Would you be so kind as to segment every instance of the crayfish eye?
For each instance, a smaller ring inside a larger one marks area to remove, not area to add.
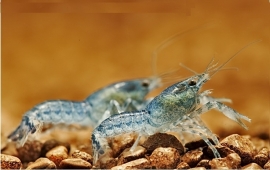
[[[144,87],[148,87],[149,86],[149,82],[145,80],[146,81],[143,81],[141,85]]]
[[[188,83],[189,86],[193,86],[196,85],[196,81],[192,80]]]

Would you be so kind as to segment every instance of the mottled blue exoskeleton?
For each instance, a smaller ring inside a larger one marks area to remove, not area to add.
[[[157,96],[148,104],[144,110],[132,112],[127,112],[112,116],[106,119],[98,126],[94,130],[92,134],[92,141],[94,156],[94,163],[110,149],[106,138],[126,133],[137,132],[139,135],[133,146],[131,147],[131,151],[133,151],[137,145],[139,140],[142,135],[151,135],[158,132],[164,132],[173,131],[181,133],[185,132],[198,135],[206,142],[213,151],[215,157],[220,157],[218,151],[216,150],[208,139],[208,137],[212,138],[215,143],[219,143],[217,139],[207,127],[203,123],[199,116],[200,115],[212,109],[215,109],[223,113],[224,115],[240,124],[242,127],[247,128],[241,119],[251,122],[249,118],[239,113],[233,109],[220,102],[224,100],[216,99],[207,95],[211,92],[208,90],[200,92],[201,87],[217,72],[235,56],[241,51],[241,50],[233,56],[226,62],[218,68],[214,68],[216,65],[208,66],[205,72],[198,74],[179,82],[165,89],[161,94]]]
[[[144,78],[124,81],[115,83],[105,87],[95,92],[88,97],[83,101],[54,100],[46,101],[42,103],[37,105],[27,112],[24,115],[20,124],[15,131],[14,131],[7,137],[12,141],[16,141],[20,147],[24,144],[30,134],[33,134],[39,130],[44,124],[49,123],[57,124],[59,123],[72,124],[76,124],[86,126],[95,127],[102,121],[106,118],[112,115],[122,112],[127,111],[131,111],[143,109],[149,102],[149,100],[145,99],[146,95],[152,90],[160,86],[161,82],[159,77],[152,77],[148,78]]]

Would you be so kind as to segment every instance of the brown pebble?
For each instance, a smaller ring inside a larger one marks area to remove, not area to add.
[[[142,145],[142,146],[146,148],[149,153],[150,153],[154,150],[159,147],[169,147],[174,148],[178,150],[179,154],[183,154],[184,152],[184,148],[180,141],[174,136],[170,134],[164,133],[157,133],[149,137],[148,138]]]
[[[65,146],[67,149],[69,154],[70,149],[70,145],[69,143],[61,142],[57,140],[53,139],[49,139],[51,140],[48,140],[43,144],[40,155],[41,157],[45,157],[46,153],[50,150],[58,146]]]
[[[255,147],[251,141],[247,138],[241,136],[237,134],[233,134],[223,139],[220,143],[221,145],[226,146],[235,151],[241,158],[241,162],[242,166],[250,163],[253,161],[253,157],[255,154]]]
[[[195,150],[188,151],[188,152],[184,154],[181,158],[181,161],[188,163],[190,167],[195,167],[201,160],[203,156],[203,152],[199,149],[195,149]]]
[[[31,141],[28,140],[24,145],[23,147],[17,148],[18,156],[22,162],[32,162],[39,158],[40,156],[41,149],[43,145],[40,141],[35,140]]]
[[[259,165],[259,166],[264,167],[264,166],[267,162],[269,158],[268,157],[268,152],[267,148],[262,148],[257,155],[255,155],[253,160],[255,160],[253,161]]]
[[[119,157],[117,165],[120,165],[136,159],[144,157],[145,153],[146,153],[146,149],[145,148],[141,146],[137,146],[134,150],[135,151],[130,151],[130,148],[125,149],[121,154]]]
[[[2,154],[1,155],[1,169],[20,169],[22,166],[22,164],[19,158],[13,156]]]
[[[233,154],[229,154],[227,157],[223,158],[215,158],[209,161],[209,165],[211,166],[211,169],[235,169],[239,168],[241,163],[241,159],[239,155],[235,153],[231,153]]]
[[[226,159],[232,169],[236,169],[240,168],[241,163],[241,159],[239,155],[236,153],[232,153],[228,155],[227,155]]]
[[[219,153],[221,157],[225,157],[230,154],[232,153],[236,153],[228,147],[224,146],[223,146],[219,144],[220,145],[215,145],[214,147],[216,148]],[[212,151],[210,147],[207,147],[207,155],[212,158],[214,157],[213,151]]]
[[[46,153],[46,157],[55,163],[58,168],[59,166],[61,161],[68,158],[67,148],[63,146],[57,146]]]
[[[185,162],[180,162],[177,166],[176,168],[179,169],[190,169],[190,166]]]
[[[203,159],[195,166],[198,167],[203,167],[207,169],[210,169],[211,167],[209,164],[209,160],[205,159]]]
[[[255,163],[251,163],[249,164],[244,166],[240,169],[252,169],[250,170],[259,169],[264,169],[262,167]]]
[[[139,158],[141,159],[137,159],[121,165],[110,168],[113,170],[128,169],[147,169],[151,168],[151,165],[149,161],[145,158]]]
[[[59,166],[60,169],[88,169],[92,168],[92,165],[88,162],[82,159],[78,158],[70,158],[62,160]]]
[[[209,163],[209,164],[211,167],[211,169],[231,169],[229,165],[227,163],[226,158],[216,158],[212,159]]]
[[[84,160],[92,164],[93,160],[93,157],[89,154],[85,152],[77,150],[75,150],[72,154],[72,158],[79,158]]]
[[[264,165],[264,169],[270,169],[270,158],[267,163]]]
[[[127,148],[131,147],[135,141],[136,137],[136,135],[132,134],[125,134],[123,135],[122,135],[114,137],[110,143],[111,149],[113,150],[112,154],[113,152],[113,157],[118,157],[121,152]]]
[[[29,165],[26,169],[28,170],[33,169],[56,169],[56,167],[55,163],[50,160],[47,158],[40,158],[38,159],[34,162]]]
[[[203,139],[199,139],[199,140],[189,142],[185,144],[185,148],[189,149],[187,150],[192,150],[202,147],[208,146]],[[214,146],[215,144],[211,138],[208,138],[209,142],[210,141]]]
[[[206,170],[206,168],[204,167],[195,167],[193,168],[188,169],[190,170]]]
[[[152,153],[149,158],[150,161],[152,166],[157,168],[160,169],[171,169],[176,168],[180,160],[180,155],[177,149],[168,147],[169,148],[158,147],[160,148],[155,149]]]

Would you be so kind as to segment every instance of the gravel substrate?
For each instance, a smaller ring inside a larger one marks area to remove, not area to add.
[[[134,141],[136,135],[126,135],[123,138],[119,137],[113,142],[111,142],[112,153],[103,156],[95,166],[92,165],[93,161],[91,149],[84,150],[79,147],[71,148],[71,144],[60,142],[56,140],[49,140],[43,143],[35,140],[27,142],[24,147],[15,149],[13,144],[2,149],[1,158],[1,168],[4,169],[64,169],[95,169],[93,168],[119,169],[187,169],[191,168],[200,169],[270,169],[270,154],[269,139],[265,140],[248,136],[241,136],[237,134],[233,134],[222,139],[218,145],[214,145],[221,155],[221,158],[214,158],[212,151],[208,147],[202,140],[194,141],[188,143],[183,146],[179,140],[173,135],[162,133],[158,133],[147,138],[141,145],[136,148],[134,152],[130,152],[129,149]],[[92,146],[84,146],[87,148]]]

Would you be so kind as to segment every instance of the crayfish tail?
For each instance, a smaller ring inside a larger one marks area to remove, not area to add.
[[[31,122],[28,116],[24,116],[21,123],[13,132],[8,135],[8,139],[11,141],[16,142],[18,147],[23,146],[27,140],[30,134],[36,133],[35,132],[38,130],[34,124],[32,120]]]

